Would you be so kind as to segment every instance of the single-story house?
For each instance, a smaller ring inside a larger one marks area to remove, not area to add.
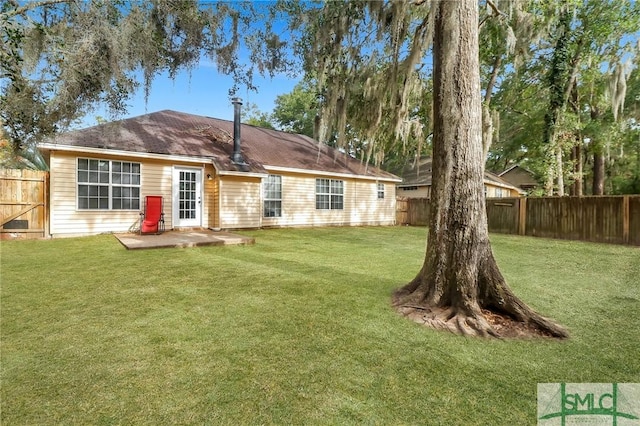
[[[517,164],[508,168],[499,174],[499,177],[505,181],[529,193],[537,188],[539,184],[534,175],[531,171]]]
[[[193,228],[234,229],[281,227],[373,225],[393,225],[395,221],[396,200],[395,185],[402,180],[394,175],[371,166],[305,136],[240,124],[239,102],[236,102],[234,121],[225,120],[165,110],[66,133],[39,145],[50,167],[50,234],[54,237],[131,231],[137,228],[146,195],[163,196],[165,229]]]
[[[403,178],[402,182],[397,184],[396,192],[399,197],[414,198],[430,198],[431,193],[432,175],[432,159],[428,157],[423,157],[417,162],[412,162],[406,165],[402,168],[394,172]],[[485,171],[484,176],[484,181],[485,197],[490,198],[517,197],[524,195],[524,191],[507,182],[491,172]]]

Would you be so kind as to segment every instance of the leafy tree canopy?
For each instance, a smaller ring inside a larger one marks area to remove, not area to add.
[[[295,86],[292,92],[280,95],[276,98],[275,105],[273,112],[273,119],[279,126],[283,130],[290,132],[306,135],[310,137],[314,137],[314,132],[315,120],[318,113],[316,97],[316,93],[311,83],[306,80],[303,80]]]
[[[275,128],[271,114],[261,111],[256,104],[250,103],[246,103],[243,108],[243,118],[243,122],[250,125],[263,128],[275,130]]]
[[[213,61],[221,72],[235,76],[236,85],[229,92],[234,93],[240,84],[253,89],[253,73],[271,74],[290,71],[293,64],[283,52],[288,45],[273,29],[272,22],[277,22],[283,9],[279,4],[274,6],[250,2],[216,2],[200,3],[192,1],[155,0],[140,2],[121,0],[102,1],[46,0],[24,2],[0,0],[0,35],[2,42],[0,53],[0,116],[14,148],[26,147],[44,137],[64,128],[99,104],[106,104],[113,114],[126,112],[128,98],[142,85],[147,94],[154,76],[163,71],[174,77],[179,70],[193,68],[203,58]],[[246,49],[250,62],[242,63],[239,58],[239,49]]]

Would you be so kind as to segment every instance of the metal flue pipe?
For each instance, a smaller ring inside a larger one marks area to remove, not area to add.
[[[233,149],[233,153],[231,157],[232,162],[238,164],[245,164],[244,160],[241,153],[241,110],[242,102],[240,98],[235,97],[231,100],[234,106],[234,123],[233,140],[234,144]]]

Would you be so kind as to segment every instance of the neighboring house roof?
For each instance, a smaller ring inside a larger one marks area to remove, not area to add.
[[[496,186],[504,187],[516,190],[519,192],[522,192],[521,189],[511,184],[497,175],[488,171],[484,171],[484,183],[490,183]]]
[[[397,174],[403,178],[403,182],[397,185],[398,187],[427,186],[431,186],[432,182],[432,158],[422,158],[416,163],[411,163],[404,166],[401,170],[397,171]],[[522,192],[520,189],[509,183],[497,175],[487,171],[484,172],[484,183],[517,191]]]
[[[365,176],[370,178],[400,181],[397,176],[364,163],[306,136],[261,128],[245,124],[241,124],[241,152],[248,166],[241,166],[230,161],[233,150],[233,121],[224,120],[167,110],[148,114],[60,134],[48,143],[40,144],[43,149],[64,149],[78,151],[88,148],[93,150],[118,151],[165,156],[195,157],[210,160],[219,172],[245,172],[266,174],[269,168],[292,170],[326,172],[334,174]]]
[[[523,188],[536,188],[539,184],[535,177],[534,173],[527,169],[517,164],[516,164],[501,172],[499,175],[501,178],[514,185]]]
[[[400,169],[394,172],[403,178],[402,184],[397,185],[401,187],[406,186],[431,186],[432,176],[432,162],[431,158],[422,158],[415,163],[413,162],[406,164]]]

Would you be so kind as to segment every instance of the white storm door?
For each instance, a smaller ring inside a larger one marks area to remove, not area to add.
[[[200,227],[202,214],[202,173],[201,169],[181,168],[175,167],[173,175],[173,227]]]

